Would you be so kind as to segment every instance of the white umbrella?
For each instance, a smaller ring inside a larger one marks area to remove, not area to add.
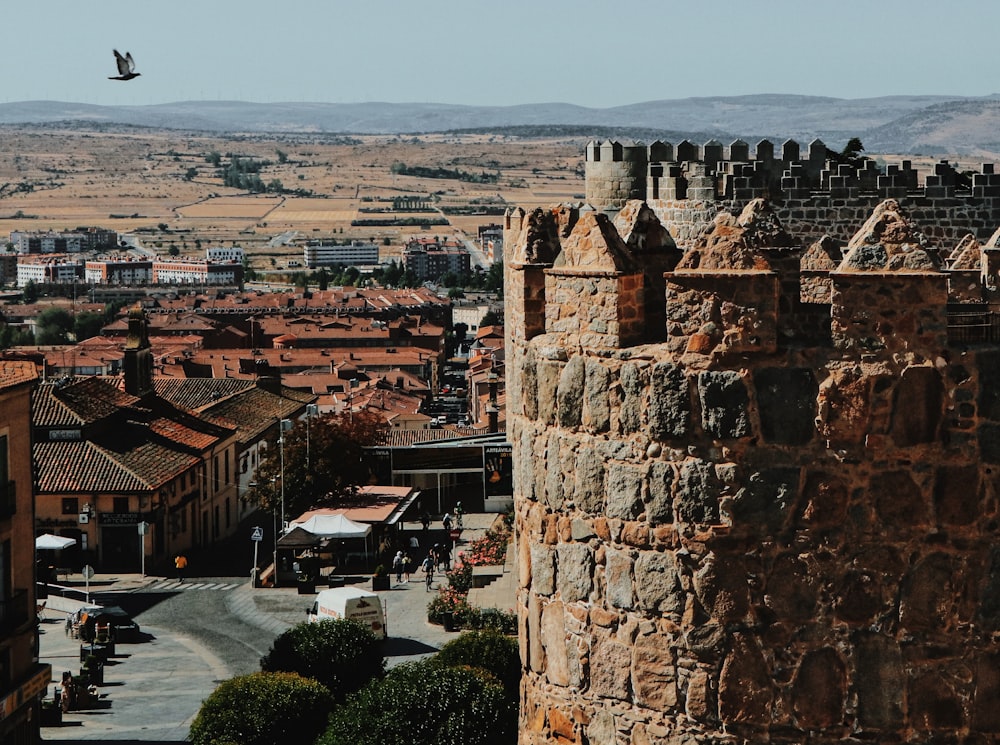
[[[51,534],[47,533],[36,537],[35,543],[36,549],[49,550],[56,550],[63,549],[75,544],[76,540],[73,538]]]

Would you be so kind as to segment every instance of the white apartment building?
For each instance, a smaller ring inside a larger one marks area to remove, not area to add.
[[[211,262],[243,264],[245,257],[245,250],[240,247],[211,247],[206,249],[206,259]]]
[[[359,266],[376,265],[379,261],[379,249],[377,245],[353,240],[350,245],[316,245],[304,247],[304,262],[307,267],[314,268],[321,266]]]
[[[74,283],[83,275],[83,262],[65,257],[50,256],[40,259],[32,260],[19,257],[17,268],[17,287],[25,287],[30,281],[37,284],[48,283]]]
[[[243,280],[243,264],[229,263],[216,263],[205,260],[154,260],[152,264],[152,280],[154,284],[193,284],[216,285],[241,285]]]
[[[84,275],[86,282],[101,285],[122,285],[126,286],[146,284],[152,282],[152,260],[133,260],[122,256],[122,258],[86,261]]]

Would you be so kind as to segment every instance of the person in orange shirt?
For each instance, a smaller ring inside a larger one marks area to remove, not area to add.
[[[175,567],[177,574],[178,581],[183,582],[185,572],[188,562],[187,558],[182,554],[178,554],[175,558]]]

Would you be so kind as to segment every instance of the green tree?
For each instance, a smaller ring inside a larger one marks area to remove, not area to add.
[[[185,180],[190,181],[194,179],[198,174],[197,168],[193,167],[189,167],[185,172],[184,176]]]
[[[22,293],[23,302],[26,304],[32,304],[38,301],[39,295],[39,290],[37,285],[33,280],[29,280],[23,288]]]
[[[323,730],[334,704],[328,690],[316,681],[291,673],[262,672],[233,678],[222,683],[205,700],[192,723],[189,733],[190,741],[195,745],[219,745],[226,743],[245,745],[284,745],[291,742],[311,743]]]
[[[207,162],[215,167],[220,167],[221,163],[221,154],[215,151],[211,151],[205,158],[206,162]]]
[[[73,317],[73,333],[74,337],[77,342],[99,335],[106,322],[106,314],[89,311],[82,311]]]
[[[283,164],[287,163],[288,159],[287,153],[280,149],[276,149],[276,153],[277,159],[279,164]]]
[[[42,311],[36,319],[35,339],[37,344],[43,345],[66,344],[69,340],[69,334],[73,327],[73,317],[66,309],[59,307],[50,307]]]
[[[463,667],[448,667],[423,661],[401,664],[391,669],[384,679],[371,683],[333,712],[327,729],[316,741],[316,745],[384,745],[388,743],[406,743],[410,745],[508,745],[516,741],[516,711],[496,679],[481,670]]]
[[[502,296],[503,286],[503,262],[493,262],[486,274],[483,284],[483,288],[487,291],[496,293]]]
[[[177,257],[180,253],[180,249],[176,245],[172,243],[168,249],[168,254],[173,257]]]
[[[501,317],[493,310],[488,310],[480,322],[480,328],[488,326],[502,325],[503,322]]]
[[[326,267],[321,267],[317,274],[318,290],[323,291],[328,290],[330,277]]]
[[[379,444],[387,425],[382,418],[367,411],[349,413],[329,413],[309,419],[297,421],[291,430],[284,433],[284,444],[272,443],[255,471],[255,481],[246,497],[266,510],[277,510],[281,500],[281,475],[283,470],[286,515],[294,516],[313,507],[334,505],[356,493],[357,486],[368,483],[370,475],[364,460],[364,447]],[[284,469],[281,465],[282,449],[284,453]]]
[[[521,668],[518,641],[515,637],[505,635],[493,630],[465,631],[456,638],[446,643],[431,660],[436,664],[452,667],[467,666],[482,668],[491,674],[501,683],[510,701],[516,706],[519,699],[519,690],[521,675]]]
[[[378,639],[368,626],[347,618],[310,623],[304,622],[290,628],[275,639],[270,650],[260,661],[262,672],[292,672],[318,681],[328,689],[335,701],[339,702],[371,681],[385,674],[385,662]]]

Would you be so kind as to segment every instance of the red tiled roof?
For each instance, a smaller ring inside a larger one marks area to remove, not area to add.
[[[27,361],[0,361],[0,389],[12,387],[31,381],[37,380],[38,376],[34,363]]]

